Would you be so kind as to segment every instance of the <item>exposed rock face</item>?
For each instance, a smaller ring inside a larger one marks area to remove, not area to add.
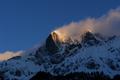
[[[90,46],[95,45],[99,43],[99,40],[96,39],[95,35],[90,32],[87,32],[83,35],[82,39],[82,43],[85,44],[89,45]]]
[[[82,37],[82,41],[80,42],[78,41],[72,42],[71,38],[69,39],[64,43],[66,46],[64,50],[64,54],[67,50],[67,55],[71,50],[75,51],[73,50],[78,47],[79,48],[81,48],[83,46],[81,45],[86,46],[91,46],[99,44],[100,42],[93,33],[89,32],[85,32],[87,33],[84,33]],[[62,43],[63,44],[60,40],[58,34],[54,32],[52,32],[48,37],[46,41],[46,48],[48,52],[49,50],[49,52],[54,54],[58,52],[59,52],[62,47]]]
[[[54,32],[50,34],[46,40],[46,49],[51,53],[57,53],[59,50],[60,43],[59,38],[59,36]]]

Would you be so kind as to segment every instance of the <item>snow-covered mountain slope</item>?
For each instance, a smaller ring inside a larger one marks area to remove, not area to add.
[[[93,34],[93,33],[88,32],[82,35],[82,41],[73,41],[69,38],[70,39],[65,42],[62,42],[58,41],[57,37],[55,37],[53,38],[53,35],[50,35],[46,41],[46,43],[40,46],[39,47],[29,51],[24,51],[21,56],[17,56],[10,59],[6,61],[1,62],[0,65],[0,72],[1,74],[5,79],[6,80],[16,79],[21,80],[28,80],[34,76],[34,75],[40,71],[44,72],[48,72],[53,75],[65,75],[70,73],[79,72],[91,73],[92,72],[102,72],[106,75],[108,75],[112,78],[116,75],[120,75],[120,38],[119,36],[115,36],[109,37],[104,38],[97,34]],[[56,33],[54,36],[57,36]]]

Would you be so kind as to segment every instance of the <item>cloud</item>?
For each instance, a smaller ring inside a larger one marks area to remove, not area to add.
[[[119,7],[115,9],[112,9],[106,14],[98,18],[89,18],[82,20],[78,22],[72,22],[69,24],[61,27],[56,30],[57,31],[65,36],[66,39],[68,36],[73,38],[74,39],[80,39],[80,37],[82,34],[83,33],[86,31],[91,31],[95,33],[100,33],[105,36],[120,35],[120,7]]]
[[[111,11],[107,12],[109,13],[103,16],[98,19],[97,18],[95,22],[94,25],[95,23],[94,29],[95,31],[101,33],[105,35],[120,35],[120,6],[119,8],[110,10]]]
[[[0,61],[4,61],[16,56],[20,56],[22,52],[22,51],[15,52],[9,51],[7,51],[3,53],[0,53]]]

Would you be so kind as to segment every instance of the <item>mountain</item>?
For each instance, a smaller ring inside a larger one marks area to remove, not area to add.
[[[102,35],[98,33],[86,32],[80,36],[81,40],[80,41],[76,40],[74,40],[70,37],[68,37],[68,39],[64,41],[61,40],[56,32],[52,32],[47,38],[44,44],[43,42],[39,47],[31,49],[32,50],[25,51],[19,56],[17,56],[2,62],[0,62],[0,75],[1,79],[6,80],[30,80],[28,79],[35,80],[72,80],[81,80],[79,79],[86,80],[113,80],[120,80],[120,37],[118,36],[113,36],[107,37]]]

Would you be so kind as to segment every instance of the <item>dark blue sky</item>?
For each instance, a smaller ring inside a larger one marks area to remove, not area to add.
[[[116,7],[120,6],[120,0],[0,0],[0,52],[2,52],[8,50],[14,50],[12,51],[20,50],[24,50],[30,48],[36,44],[37,44],[45,39],[50,32],[54,29],[58,27],[69,23],[73,21],[79,21],[88,17],[96,17],[96,18],[106,13],[111,9],[118,8]]]

